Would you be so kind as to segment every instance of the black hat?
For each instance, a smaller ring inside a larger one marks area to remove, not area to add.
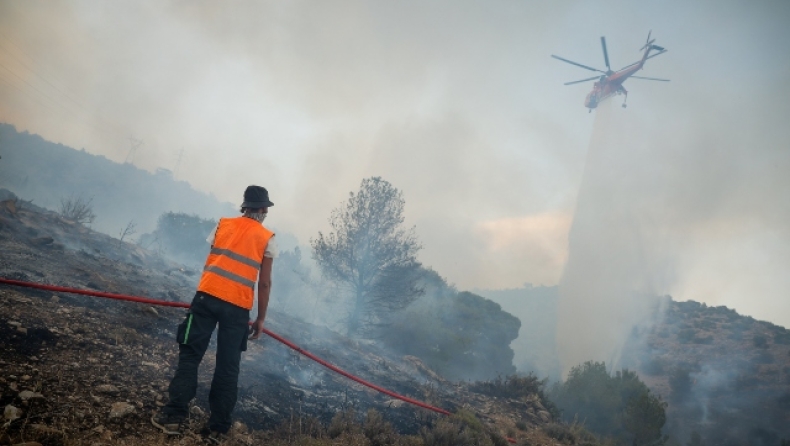
[[[251,208],[253,209],[270,207],[274,205],[270,200],[269,202],[268,192],[264,187],[253,185],[247,187],[244,193],[244,201],[241,207],[244,208]]]

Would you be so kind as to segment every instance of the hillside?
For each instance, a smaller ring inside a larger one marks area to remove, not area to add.
[[[102,232],[115,235],[131,221],[136,223],[138,234],[152,231],[156,225],[157,217],[166,212],[182,212],[199,215],[205,218],[216,218],[237,213],[235,205],[221,202],[213,196],[196,191],[187,182],[175,180],[169,171],[161,170],[157,173],[151,173],[129,164],[118,164],[106,158],[47,141],[37,135],[17,131],[12,125],[0,124],[0,186],[12,190],[21,197],[47,209],[58,209],[63,198],[80,197],[92,200],[93,209],[97,217],[92,227]]]
[[[637,370],[649,386],[668,401],[666,430],[676,438],[687,439],[696,431],[707,444],[724,445],[734,444],[776,445],[783,439],[790,439],[790,330],[745,316],[725,307],[711,307],[695,302],[672,302],[656,325],[641,333],[635,333],[624,353],[623,365]]]
[[[0,351],[0,401],[6,422],[0,430],[0,445],[34,440],[46,445],[105,444],[199,444],[194,436],[169,441],[147,422],[152,412],[162,404],[177,355],[172,332],[184,314],[181,310],[0,285],[0,334],[5,340]],[[272,310],[266,325],[308,350],[358,376],[395,391],[455,411],[466,409],[449,418],[411,406],[348,381],[269,339],[250,343],[243,359],[237,419],[230,444],[289,444],[300,435],[327,441],[319,444],[371,444],[361,429],[337,421],[339,415],[353,409],[359,418],[373,408],[382,418],[374,424],[400,442],[387,444],[438,444],[429,439],[454,432],[450,438],[490,438],[484,442],[459,444],[504,444],[501,435],[515,437],[520,444],[571,444],[568,427],[555,426],[538,393],[515,394],[497,390],[502,383],[485,386],[445,381],[415,357],[400,357]],[[169,300],[189,300],[196,272],[162,258],[157,254],[81,226],[5,193],[0,205],[0,277],[86,289],[133,294]],[[213,358],[210,351],[200,375],[200,390],[192,412],[195,431],[206,419],[208,386]],[[332,440],[332,426],[344,432]],[[547,432],[552,433],[567,440],[555,442]]]
[[[667,423],[663,431],[684,445],[696,432],[707,445],[745,444],[764,445],[778,445],[782,439],[790,439],[790,330],[743,315],[725,307],[710,307],[694,301],[679,302],[663,297],[662,313],[654,315],[653,325],[634,331],[622,354],[619,367],[634,370],[655,394],[662,396],[667,403]],[[557,365],[556,350],[547,350],[546,345],[554,346],[553,335],[556,325],[557,287],[527,287],[521,289],[497,291],[481,290],[481,294],[497,302],[522,320],[519,338],[511,344],[516,352],[517,365],[532,370],[550,370]]]

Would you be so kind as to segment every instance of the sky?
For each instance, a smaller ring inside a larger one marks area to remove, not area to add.
[[[165,168],[202,191],[236,204],[248,183],[266,186],[275,205],[266,221],[295,235],[304,245],[320,231],[328,231],[328,217],[366,177],[381,176],[404,193],[407,225],[413,225],[424,247],[418,258],[462,289],[496,289],[559,284],[569,258],[569,240],[585,175],[613,180],[618,202],[600,195],[602,208],[627,209],[651,281],[650,291],[730,307],[754,317],[790,327],[790,127],[786,123],[790,114],[790,2],[784,1],[486,1],[139,1],[135,2],[0,0],[0,120],[47,139],[149,170]],[[611,130],[621,144],[609,172],[604,164],[585,174],[597,112],[588,113],[582,103],[592,84],[562,85],[593,74],[549,57],[553,54],[602,69],[600,36],[606,36],[612,69],[636,62],[649,31],[668,52],[648,61],[640,75],[672,79],[670,83],[627,80],[629,108],[620,109],[621,96],[613,99]],[[143,143],[132,152],[133,139]]]

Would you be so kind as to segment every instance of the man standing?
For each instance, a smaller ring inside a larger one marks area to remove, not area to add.
[[[273,233],[262,225],[272,203],[265,188],[252,185],[245,190],[241,208],[242,216],[234,218],[221,218],[210,239],[211,247],[197,290],[185,320],[178,327],[179,358],[177,369],[169,387],[169,402],[160,412],[152,417],[152,423],[168,435],[179,435],[185,430],[188,416],[188,404],[196,395],[198,367],[208,346],[212,334],[218,323],[215,370],[209,394],[210,416],[208,424],[201,432],[209,442],[218,443],[231,427],[231,413],[237,401],[239,368],[242,351],[246,350],[247,339],[258,339],[262,330],[269,301],[272,265],[276,252]],[[256,279],[257,283],[258,314],[250,329],[247,324],[253,304]]]

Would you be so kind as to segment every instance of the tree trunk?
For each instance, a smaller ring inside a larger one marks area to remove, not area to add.
[[[352,337],[357,335],[361,325],[361,321],[363,305],[363,293],[361,289],[356,290],[356,295],[352,312],[350,316],[348,327],[348,334]]]

